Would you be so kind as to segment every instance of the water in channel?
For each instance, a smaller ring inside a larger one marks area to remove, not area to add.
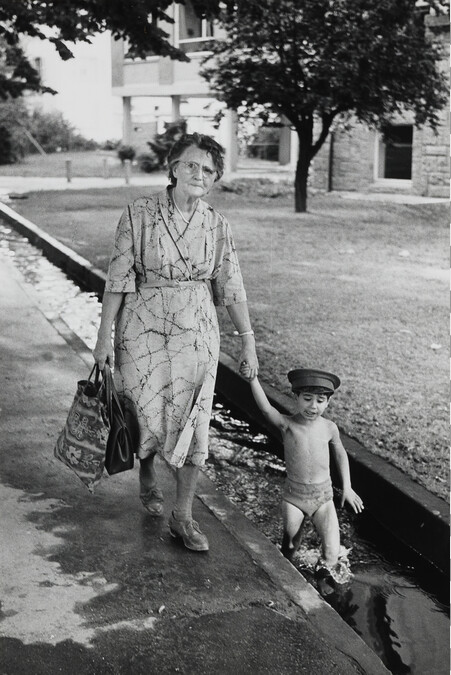
[[[356,516],[345,509],[338,509],[343,545],[348,548],[353,577],[347,584],[332,586],[315,581],[313,568],[319,553],[318,540],[311,525],[307,524],[301,549],[294,563],[330,604],[378,655],[393,674],[442,675],[449,674],[448,647],[449,631],[447,583],[438,573],[424,572],[409,552],[394,541],[366,514]],[[210,457],[204,471],[239,509],[277,546],[281,540],[281,495],[284,478],[284,464],[271,450],[271,442],[229,411],[218,398],[215,403],[211,427]],[[100,306],[97,296],[79,288],[24,238],[0,222],[0,256],[8,256],[32,287],[44,313],[50,318],[61,318],[89,347],[93,348],[99,320]]]

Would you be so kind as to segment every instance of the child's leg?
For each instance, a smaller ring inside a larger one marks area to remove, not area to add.
[[[294,505],[284,500],[282,501],[283,524],[284,532],[282,546],[282,553],[287,557],[295,551],[299,546],[301,533],[304,520],[304,513]]]
[[[340,538],[338,518],[333,501],[329,500],[316,511],[312,518],[315,527],[321,539],[322,545],[322,554],[326,564],[332,566],[337,564],[340,547]]]

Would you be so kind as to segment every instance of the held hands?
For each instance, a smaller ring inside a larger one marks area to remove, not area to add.
[[[258,361],[256,353],[255,348],[249,347],[243,347],[238,358],[239,370],[241,376],[250,381],[256,377],[258,373]]]
[[[240,375],[245,379],[251,381],[249,380],[255,379],[250,377],[250,374],[251,370],[249,365],[246,361],[242,361],[240,364],[239,371]]]
[[[239,368],[239,372],[242,377],[246,379],[250,379],[250,368],[247,362],[248,361],[242,361]]]
[[[361,513],[364,508],[362,499],[357,495],[351,487],[350,487],[343,490],[341,500],[341,506],[344,506],[345,501],[349,503],[353,510],[357,513]]]
[[[112,369],[114,366],[114,351],[111,339],[107,339],[98,337],[96,345],[93,351],[93,356],[95,361],[98,365],[102,371],[107,361]]]

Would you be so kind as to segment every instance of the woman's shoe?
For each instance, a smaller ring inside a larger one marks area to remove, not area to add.
[[[201,552],[208,551],[209,549],[208,539],[201,531],[197,522],[191,519],[190,520],[178,521],[172,513],[169,519],[169,527],[171,535],[176,538],[181,538],[186,548],[194,551]]]
[[[164,500],[162,491],[157,487],[153,487],[145,491],[141,490],[140,495],[141,502],[148,513],[153,516],[161,516],[163,513],[163,504]]]

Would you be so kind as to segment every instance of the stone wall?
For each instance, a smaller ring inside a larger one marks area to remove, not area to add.
[[[436,133],[429,127],[414,130],[412,178],[412,189],[414,193],[432,197],[449,197],[449,130],[450,126],[449,111],[449,105],[445,107],[439,114],[440,121]],[[447,17],[426,17],[426,24],[430,38],[441,42],[444,50],[444,58],[441,64],[441,69],[447,76],[449,72],[449,23]]]
[[[414,129],[413,157],[412,168],[412,191],[416,194],[432,197],[449,197],[449,153],[448,138],[449,122],[447,118],[437,130],[437,136],[429,127],[420,130]]]
[[[373,183],[374,139],[375,134],[363,125],[355,123],[349,131],[334,131],[333,137],[329,136],[325,143],[313,161],[310,181],[313,188],[319,190],[361,191],[366,189]]]

